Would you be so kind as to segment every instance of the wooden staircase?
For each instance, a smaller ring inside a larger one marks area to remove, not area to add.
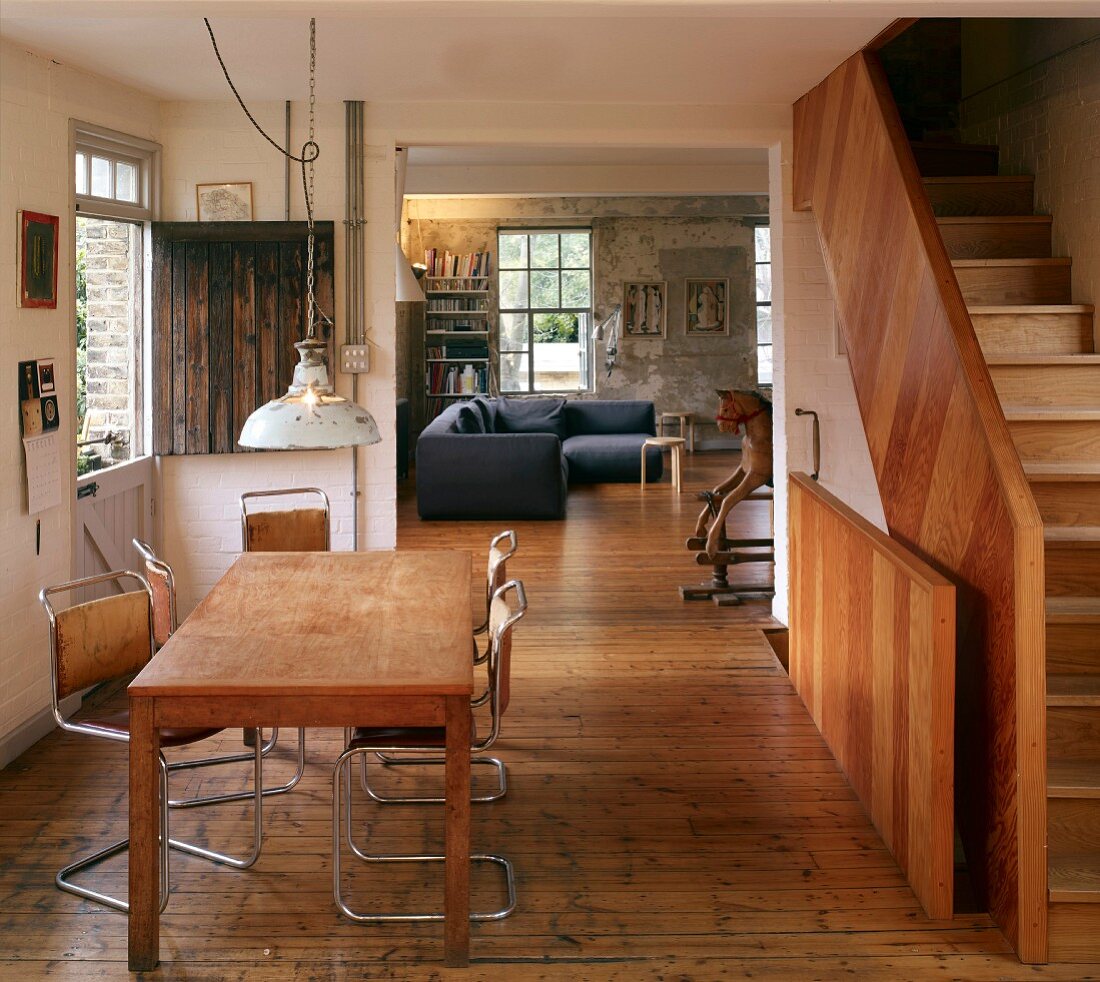
[[[1100,356],[1097,352],[1093,305],[1072,304],[1069,258],[1051,257],[1051,217],[1033,214],[1033,178],[990,174],[990,148],[914,145],[926,189],[1012,437],[1044,523],[1046,590],[1048,901],[1048,953],[1051,961],[1100,961]]]

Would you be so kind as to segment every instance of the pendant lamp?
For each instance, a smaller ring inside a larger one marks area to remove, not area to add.
[[[272,450],[318,450],[377,444],[381,439],[377,424],[369,412],[350,400],[336,394],[328,374],[326,342],[317,337],[316,326],[319,317],[331,326],[332,322],[317,306],[314,288],[315,233],[313,207],[313,163],[320,154],[315,138],[315,83],[316,61],[315,19],[310,19],[309,110],[309,137],[298,157],[276,143],[255,121],[233,84],[217,46],[209,20],[204,18],[214,50],[230,88],[254,127],[286,157],[300,164],[307,217],[307,330],[305,339],[294,344],[299,356],[287,394],[255,410],[244,423],[238,442],[243,447]]]
[[[400,224],[403,207],[407,165],[407,148],[398,147],[396,151],[395,180],[396,213],[395,220],[395,273],[396,277],[395,288],[395,298],[397,302],[409,302],[426,301],[426,296],[417,276],[400,246]]]

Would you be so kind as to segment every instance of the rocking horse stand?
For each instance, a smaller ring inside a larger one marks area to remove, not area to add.
[[[697,564],[703,566],[711,565],[713,569],[710,582],[692,586],[681,586],[678,591],[684,601],[711,599],[717,606],[732,606],[741,604],[744,599],[769,598],[775,594],[772,586],[732,586],[728,580],[728,566],[746,563],[774,562],[774,541],[773,537],[729,539],[723,527],[719,540],[719,549],[712,559],[705,550],[706,537],[694,536],[685,541],[687,549],[697,550],[695,558]],[[718,518],[718,497],[713,491],[701,491],[697,497],[705,501],[712,518]],[[771,500],[771,493],[753,492],[747,500]]]

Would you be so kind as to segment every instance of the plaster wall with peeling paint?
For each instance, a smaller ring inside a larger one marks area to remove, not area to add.
[[[593,228],[594,311],[598,322],[621,301],[625,281],[660,280],[667,284],[667,324],[664,338],[620,338],[618,361],[610,377],[603,369],[603,347],[597,343],[594,357],[595,375],[593,391],[575,394],[575,398],[650,399],[659,410],[691,411],[697,415],[697,438],[704,445],[719,445],[729,438],[720,437],[713,421],[717,389],[756,387],[756,337],[753,229],[768,213],[768,198],[760,195],[729,196],[627,197],[453,198],[412,199],[408,204],[402,238],[406,254],[416,262],[427,248],[443,248],[457,254],[495,248],[497,228],[582,226]],[[686,334],[685,281],[689,277],[729,278],[729,334],[691,338]],[[415,380],[422,369],[412,363],[398,366],[398,374]],[[411,359],[416,345],[404,347]]]

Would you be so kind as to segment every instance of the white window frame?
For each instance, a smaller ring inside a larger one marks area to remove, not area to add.
[[[158,219],[159,201],[161,148],[159,144],[93,124],[72,120],[72,144],[70,178],[73,182],[76,213],[98,217],[148,222]],[[136,166],[138,173],[138,202],[126,202],[113,197],[99,197],[91,194],[91,159],[93,155],[111,161],[111,187],[115,187],[115,165],[120,162]],[[76,193],[75,188],[75,163],[77,154],[84,154],[87,171],[86,182],[88,193]]]
[[[770,386],[774,384],[774,359],[770,376],[766,379],[761,376],[761,361],[760,356],[762,348],[769,348],[774,355],[773,341],[761,342],[757,333],[759,321],[758,312],[760,308],[765,307],[771,310],[772,302],[770,298],[764,302],[760,300],[757,293],[756,269],[758,265],[766,265],[774,271],[770,257],[766,262],[762,262],[757,258],[756,237],[756,231],[761,228],[767,229],[770,238],[770,222],[761,222],[753,227],[753,284],[754,306],[754,334],[756,336],[757,372],[757,383],[762,386]],[[769,258],[771,254],[769,249]]]

